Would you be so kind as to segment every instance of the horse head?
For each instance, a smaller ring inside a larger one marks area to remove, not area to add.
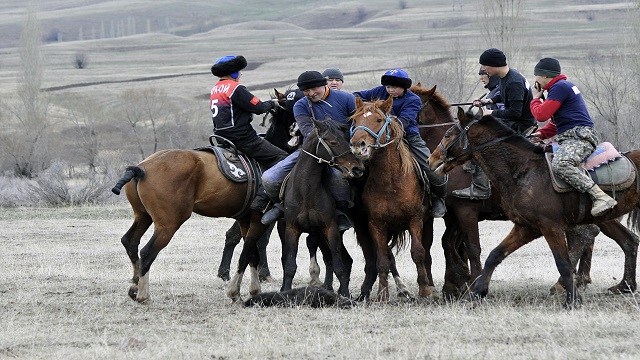
[[[460,107],[458,107],[458,121],[446,131],[442,139],[429,158],[430,167],[440,175],[442,175],[450,171],[454,168],[471,159],[472,153],[469,149],[468,132],[470,127],[479,121],[483,116],[482,108],[472,107],[465,111]]]
[[[350,149],[347,134],[348,129],[347,125],[339,123],[327,118],[323,121],[313,120],[314,129],[307,139],[302,151],[308,155],[312,156],[320,163],[325,163],[336,168],[341,171],[346,178],[358,178],[362,176],[364,172],[364,165],[362,161],[353,154]]]
[[[378,100],[373,102],[364,102],[358,96],[356,99],[356,112],[351,116],[352,126],[350,131],[351,135],[351,151],[360,158],[366,160],[371,158],[372,154],[375,149],[381,148],[402,139],[404,132],[402,125],[396,117],[390,114],[394,99],[390,97],[385,101]]]

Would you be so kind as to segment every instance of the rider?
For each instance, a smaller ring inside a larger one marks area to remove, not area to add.
[[[553,58],[542,58],[534,68],[536,84],[533,90],[533,99],[530,103],[530,108],[532,113],[538,121],[543,122],[551,119],[548,124],[532,134],[532,141],[540,140],[549,138],[557,134],[556,139],[558,150],[554,152],[552,167],[554,173],[568,184],[580,192],[587,192],[593,200],[592,216],[601,216],[616,205],[617,201],[602,191],[598,185],[580,168],[580,163],[593,152],[598,143],[598,139],[584,100],[577,86],[567,80],[566,76],[562,74],[559,62]],[[549,93],[544,103],[541,99],[544,89]]]
[[[471,185],[467,188],[452,191],[452,195],[463,198],[468,198],[472,200],[482,200],[490,198],[490,184],[481,167],[477,164],[475,160],[469,160],[463,165],[463,169],[467,172],[471,173]],[[484,88],[488,90],[487,98],[496,98],[500,96],[499,77],[497,76],[490,76],[481,65],[478,74],[482,83],[484,84]],[[495,104],[490,102],[485,105],[486,110],[495,110],[504,109],[504,104],[500,102]]]
[[[430,184],[431,196],[431,212],[433,216],[438,218],[443,217],[446,211],[445,201],[446,193],[446,179],[434,173],[428,164],[428,160],[431,154],[424,140],[420,137],[417,119],[422,106],[421,98],[409,89],[412,81],[405,70],[397,68],[393,68],[384,73],[381,78],[381,85],[369,90],[354,92],[354,95],[359,96],[365,101],[386,100],[391,96],[393,99],[392,112],[403,124],[405,133],[404,138],[415,158]]]
[[[332,90],[342,90],[343,85],[344,81],[344,77],[342,73],[339,69],[335,68],[328,68],[322,72],[322,76],[326,78],[329,86]]]
[[[210,105],[214,127],[214,134],[225,138],[233,143],[237,149],[258,162],[263,170],[269,168],[289,155],[283,150],[265,140],[257,134],[251,123],[254,114],[262,114],[279,106],[277,98],[263,102],[251,93],[239,81],[242,74],[241,70],[247,66],[247,60],[242,56],[236,56],[230,55],[219,58],[211,68],[212,75],[219,77],[218,82],[211,88]],[[250,206],[252,210],[264,211],[269,203],[269,199],[261,186]]]
[[[480,67],[491,77],[497,77],[500,91],[497,95],[490,95],[485,99],[474,99],[473,105],[478,107],[487,105],[503,103],[504,107],[493,110],[489,108],[484,111],[484,115],[491,115],[502,120],[508,126],[518,133],[522,134],[537,124],[528,107],[532,97],[530,85],[524,76],[516,70],[511,68],[507,65],[506,56],[500,49],[491,48],[484,51],[479,58]],[[452,191],[452,195],[462,198],[468,198],[473,200],[486,199],[490,198],[490,184],[481,167],[476,164],[472,170],[472,182],[469,188]]]
[[[331,89],[327,84],[327,80],[319,71],[304,71],[298,78],[297,87],[306,95],[295,103],[293,109],[295,118],[301,132],[305,139],[313,129],[312,119],[323,121],[327,118],[350,125],[349,116],[355,112],[355,97],[350,93]],[[279,199],[279,192],[285,178],[293,168],[300,153],[300,148],[262,174],[262,182],[269,197],[274,201],[274,205],[262,218],[263,224],[270,224],[276,221],[284,215],[284,209]],[[350,183],[345,179],[340,171],[332,168],[330,173],[331,179],[327,182],[330,192],[335,196],[338,219],[338,227],[341,232],[351,227],[350,221],[342,214],[347,208],[353,206]]]

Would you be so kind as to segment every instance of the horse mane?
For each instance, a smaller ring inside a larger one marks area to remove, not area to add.
[[[532,152],[536,154],[544,154],[544,147],[533,143],[528,140],[523,136],[517,133],[501,121],[491,115],[486,115],[481,118],[479,122],[484,123],[490,127],[496,133],[495,137],[506,137],[510,136],[505,142],[516,145],[526,151]]]

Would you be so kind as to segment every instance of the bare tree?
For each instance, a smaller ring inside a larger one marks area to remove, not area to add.
[[[65,118],[72,125],[68,133],[72,136],[76,145],[72,149],[78,158],[86,164],[91,171],[95,171],[99,161],[98,157],[100,149],[99,124],[104,123],[106,118],[102,107],[96,102],[90,99],[75,95],[73,98],[66,99],[60,103],[67,111]]]
[[[49,165],[51,157],[48,150],[47,135],[49,124],[47,113],[49,106],[49,98],[41,92],[43,73],[40,26],[36,16],[35,0],[31,0],[26,13],[21,35],[19,52],[21,63],[21,70],[17,95],[17,101],[3,99],[4,113],[11,125],[4,128],[0,139],[2,146],[8,157],[12,159],[14,173],[19,176],[32,177],[39,171],[44,169]]]
[[[629,98],[633,75],[626,65],[625,55],[621,54],[616,54],[612,56],[604,56],[595,52],[590,52],[585,58],[583,67],[576,70],[580,81],[580,87],[586,102],[590,105],[591,115],[594,119],[602,140],[606,140],[618,145],[626,142],[625,133],[621,128],[621,119],[620,115]]]
[[[160,89],[151,88],[140,90],[126,90],[120,98],[121,104],[120,110],[122,113],[120,116],[127,122],[133,134],[133,140],[142,158],[143,158],[158,150],[161,137],[162,122],[170,110],[171,102],[165,91]],[[152,147],[148,146],[149,142],[149,138],[152,143]]]
[[[482,36],[486,41],[488,47],[495,47],[501,49],[513,63],[520,63],[523,57],[525,42],[523,39],[526,26],[525,18],[523,16],[525,0],[482,0],[477,3],[482,8],[478,10],[482,17]]]

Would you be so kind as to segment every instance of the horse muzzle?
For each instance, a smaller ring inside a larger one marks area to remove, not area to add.
[[[362,160],[368,160],[371,156],[372,152],[371,151],[371,146],[365,142],[363,141],[359,143],[361,144],[356,145],[353,143],[351,143],[350,148],[352,153],[357,157]]]

